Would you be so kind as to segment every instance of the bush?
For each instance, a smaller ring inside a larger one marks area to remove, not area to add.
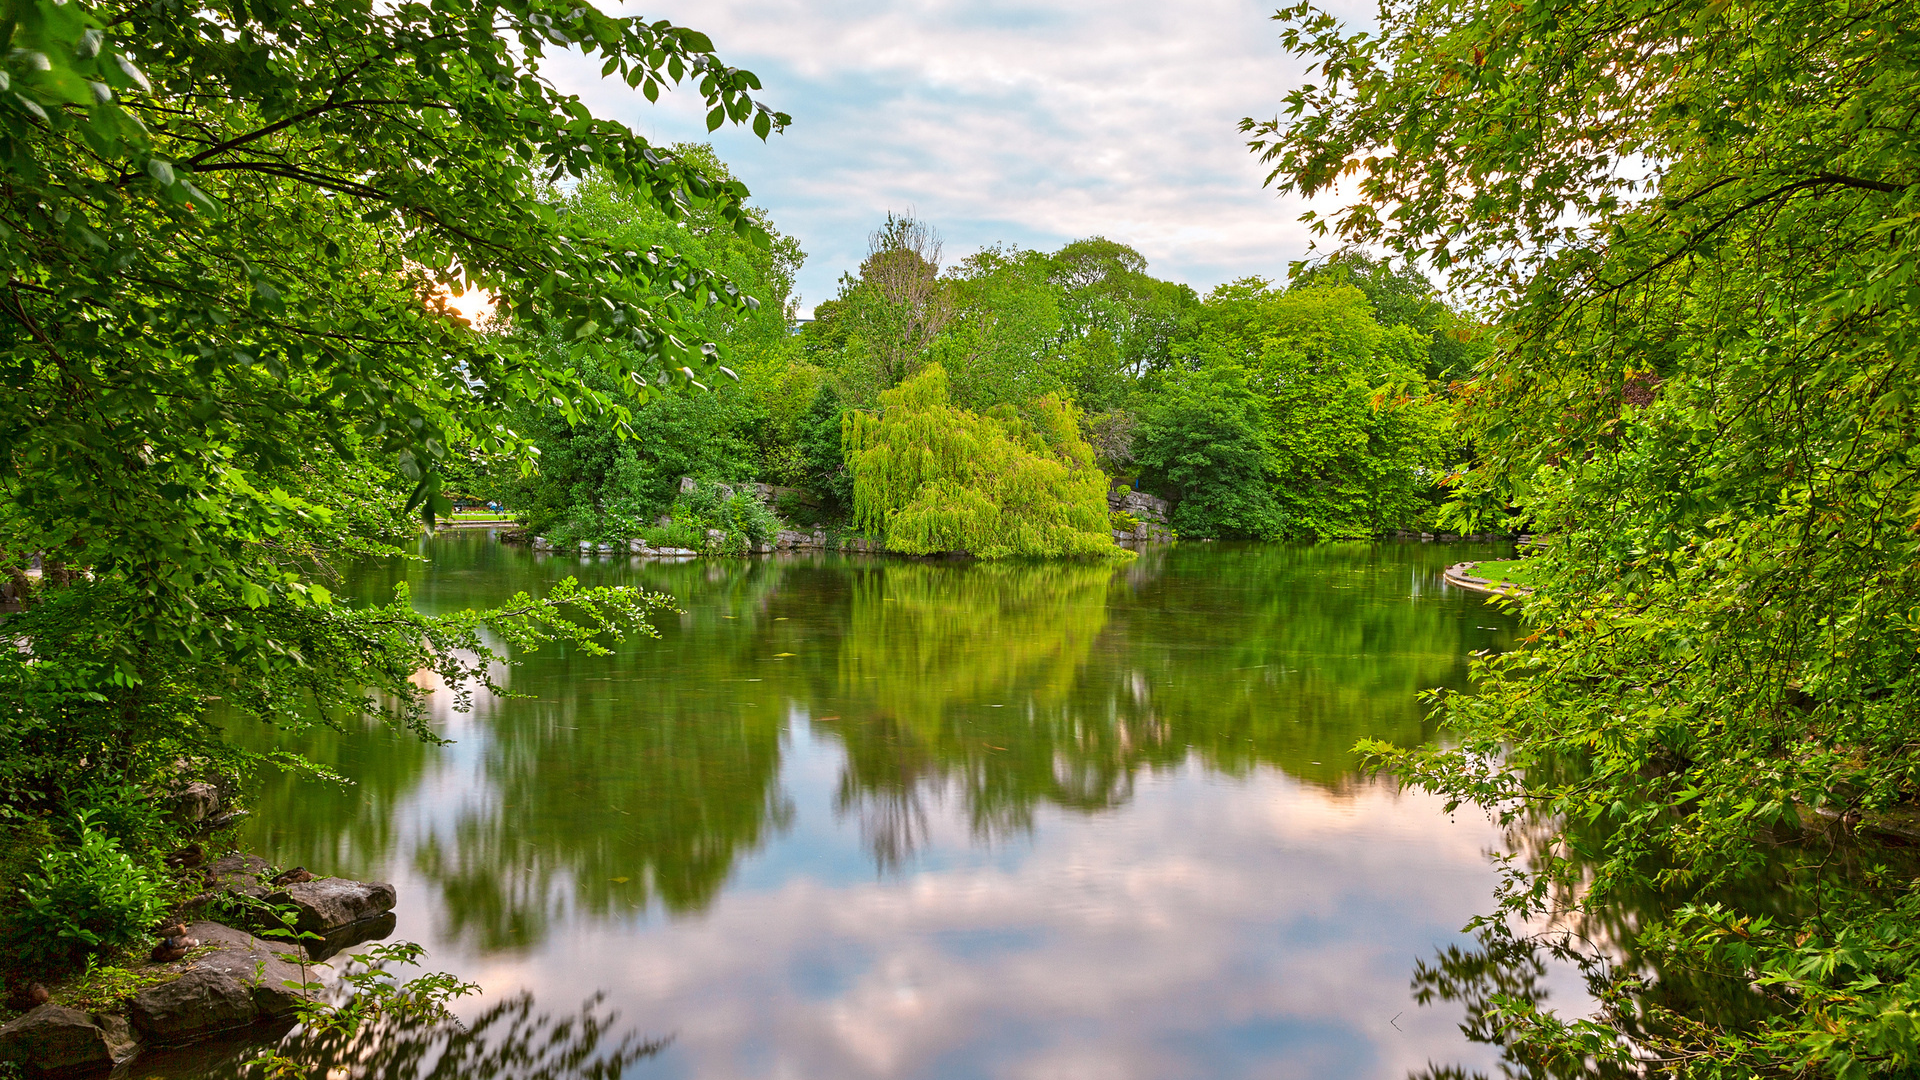
[[[166,812],[141,786],[128,781],[97,779],[82,787],[68,791],[64,800],[66,811],[76,828],[67,838],[76,845],[83,840],[77,829],[80,822],[89,822],[92,828],[117,842],[123,851],[138,853],[167,842],[176,831]]]
[[[23,902],[10,921],[11,950],[28,963],[54,967],[70,966],[87,954],[128,947],[145,939],[164,911],[161,882],[155,873],[130,857],[115,838],[94,825],[94,810],[76,815],[76,847],[46,851],[39,857],[37,873],[29,873],[20,892]]]
[[[672,523],[698,538],[691,547],[704,547],[706,529],[718,529],[727,534],[724,550],[743,553],[750,545],[771,543],[783,525],[777,516],[760,502],[754,493],[743,485],[735,491],[730,486],[707,482],[698,484],[693,491],[682,493],[673,505],[671,512]]]

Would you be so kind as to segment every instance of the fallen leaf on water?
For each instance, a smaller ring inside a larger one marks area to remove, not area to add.
[[[788,617],[775,617],[772,621],[788,621]]]
[[[796,656],[797,654],[789,652],[774,653],[774,658],[783,658]]]
[[[622,876],[620,877],[614,877],[610,879],[613,883],[625,883],[629,881],[629,877]]]

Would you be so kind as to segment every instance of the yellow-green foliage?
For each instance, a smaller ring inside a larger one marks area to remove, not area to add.
[[[963,551],[985,558],[1074,555],[1127,556],[1111,541],[1105,478],[1080,432],[1074,405],[1052,394],[1031,402],[1024,416],[1004,407],[982,415],[952,405],[945,370],[932,363],[916,376],[882,394],[876,412],[849,411],[842,428],[847,460],[853,476],[855,525],[883,536],[892,550],[916,554]]]

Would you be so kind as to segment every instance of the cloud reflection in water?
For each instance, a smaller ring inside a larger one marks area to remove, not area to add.
[[[672,1047],[628,1071],[634,1077],[1401,1077],[1433,1060],[1488,1067],[1493,1055],[1462,1040],[1457,1013],[1413,1004],[1409,974],[1489,902],[1495,832],[1480,820],[1447,820],[1438,803],[1355,777],[1344,750],[1363,734],[1409,742],[1431,734],[1414,691],[1461,680],[1468,651],[1501,643],[1490,612],[1437,586],[1437,573],[1459,550],[1358,545],[1314,548],[1177,548],[1126,567],[992,567],[814,560],[697,565],[588,564],[589,581],[635,581],[675,593],[689,614],[659,640],[624,647],[615,658],[539,655],[514,673],[515,698],[459,720],[461,743],[432,755],[341,746],[340,766],[379,792],[377,825],[348,799],[315,811],[284,791],[261,842],[319,865],[397,878],[402,936],[427,943],[435,965],[482,984],[493,1002],[527,989],[549,1002],[605,989],[611,1008]],[[415,595],[466,605],[582,568],[450,537]]]

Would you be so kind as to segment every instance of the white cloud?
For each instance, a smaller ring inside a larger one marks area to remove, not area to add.
[[[762,99],[796,117],[794,127],[765,144],[734,130],[711,138],[781,228],[799,237],[811,257],[801,279],[806,306],[828,296],[838,275],[858,262],[868,233],[886,212],[911,209],[943,230],[951,258],[999,241],[1044,248],[1099,233],[1141,249],[1156,273],[1204,288],[1249,273],[1278,278],[1308,247],[1299,201],[1277,198],[1261,187],[1262,170],[1234,126],[1241,116],[1271,116],[1307,64],[1280,47],[1269,0],[1193,0],[1179,5],[1062,0],[1017,5],[950,2],[803,4],[790,0],[668,0],[645,7],[612,9],[671,19],[707,32],[726,61],[755,71],[765,83]],[[549,70],[597,109],[658,140],[706,139],[699,100],[690,92],[670,94],[656,107],[616,82],[600,82],[591,64],[558,62]]]

